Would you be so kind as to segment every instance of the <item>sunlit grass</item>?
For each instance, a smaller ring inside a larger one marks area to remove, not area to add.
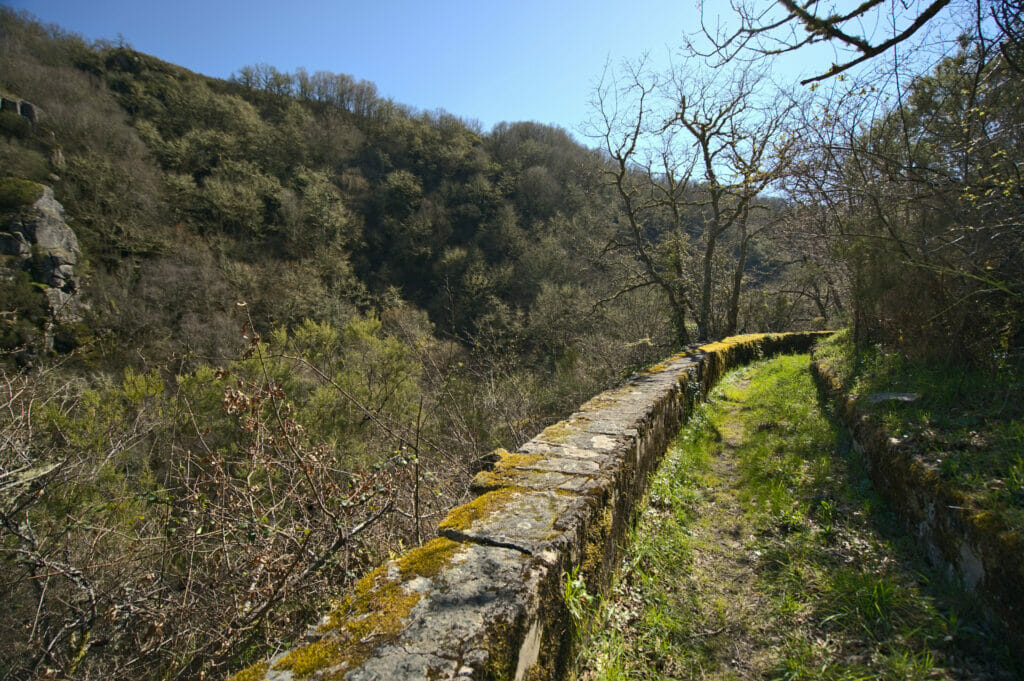
[[[803,355],[764,362],[730,373],[682,431],[652,482],[650,501],[641,516],[625,568],[608,597],[601,602],[577,678],[589,680],[732,679],[928,679],[1007,678],[994,661],[1010,659],[968,613],[971,609],[934,584],[925,567],[914,561],[915,548],[904,541],[833,422],[823,413]],[[723,555],[732,563],[714,562]]]

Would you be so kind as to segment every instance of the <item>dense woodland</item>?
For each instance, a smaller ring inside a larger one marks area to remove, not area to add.
[[[698,54],[671,73],[654,73],[642,61],[609,68],[596,91],[585,146],[564,130],[531,122],[503,123],[488,131],[444,111],[422,112],[378,96],[373,84],[339,73],[283,73],[268,65],[243,66],[229,82],[201,76],[119,44],[93,43],[0,7],[0,94],[38,108],[35,121],[6,108],[0,112],[0,233],[13,234],[49,186],[79,244],[67,310],[57,311],[41,275],[51,254],[3,255],[0,290],[0,678],[204,678],[228,673],[300,635],[329,599],[389,554],[427,539],[446,509],[466,500],[469,480],[496,447],[515,447],[600,390],[688,343],[740,332],[851,326],[857,339],[925,360],[997,366],[1021,350],[1024,117],[1020,14],[1011,1],[983,5],[998,20],[967,34],[936,66],[902,83],[897,106],[866,84],[784,90],[756,61],[697,66]]]

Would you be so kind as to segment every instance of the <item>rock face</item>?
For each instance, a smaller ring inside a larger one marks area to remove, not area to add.
[[[39,108],[30,102],[9,97],[0,96],[0,110],[23,116],[33,123],[38,122],[39,112]]]
[[[46,286],[45,292],[54,321],[64,323],[77,321],[79,317],[77,294],[80,288],[80,280],[75,272],[81,253],[76,235],[66,224],[63,207],[54,197],[52,187],[43,187],[41,196],[32,204],[20,210],[7,220],[0,228],[0,253],[18,258],[22,267],[30,272],[34,280]]]

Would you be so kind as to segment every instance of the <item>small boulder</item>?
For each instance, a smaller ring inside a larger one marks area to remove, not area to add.
[[[887,392],[866,395],[865,398],[870,403],[875,404],[885,402],[894,402],[909,403],[917,401],[921,397],[915,393]]]

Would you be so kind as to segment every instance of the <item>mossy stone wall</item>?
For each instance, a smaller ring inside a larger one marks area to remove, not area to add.
[[[233,681],[289,681],[293,679],[345,679],[349,681],[431,679],[543,681],[564,678],[571,664],[574,642],[573,625],[564,597],[566,574],[582,575],[591,594],[606,589],[647,482],[691,408],[729,368],[760,357],[787,352],[806,352],[821,333],[743,335],[681,353],[585,403],[577,412],[526,443],[516,452],[499,451],[495,467],[478,475],[473,484],[479,498],[452,511],[439,527],[439,538],[371,572],[311,633],[307,642],[237,674]]]
[[[914,452],[884,430],[880,422],[860,408],[855,397],[844,393],[838,376],[824,360],[813,359],[812,368],[820,389],[836,406],[837,413],[850,431],[856,448],[864,458],[873,484],[894,508],[906,529],[919,539],[931,563],[945,570],[950,578],[978,597],[993,625],[1017,648],[1024,647],[1024,539],[1019,532],[1011,531],[995,512],[975,508],[969,498],[943,482],[936,471],[924,465],[914,456]]]

